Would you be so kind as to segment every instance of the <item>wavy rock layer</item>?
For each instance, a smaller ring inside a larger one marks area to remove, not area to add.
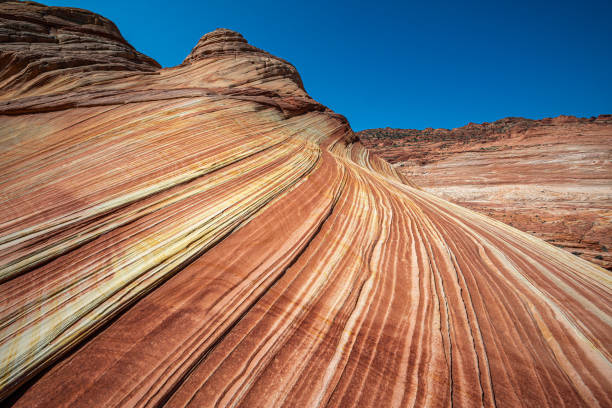
[[[346,120],[309,98],[289,65],[263,52],[242,51],[241,44],[234,52],[205,55],[174,68],[75,87],[61,88],[55,93],[5,100],[0,125],[2,200],[0,211],[0,396],[16,407],[169,406],[449,406],[611,406],[611,273],[518,230],[419,190],[387,163],[370,155],[355,138]],[[225,30],[204,38],[228,36]]]
[[[66,86],[66,80],[74,86],[124,77],[134,72],[153,72],[161,67],[158,63],[133,49],[124,39],[115,25],[108,19],[85,10],[59,7],[49,7],[36,3],[3,2],[0,6],[0,96],[7,98],[47,92],[57,93],[58,88]]]
[[[563,116],[551,119],[537,120],[510,118],[480,125],[473,124],[452,130],[440,129],[413,130],[391,129],[375,129],[359,132],[358,136],[369,149],[398,167],[399,171],[415,180],[421,188],[464,206],[479,211],[536,236],[608,269],[612,269],[612,115],[601,115],[596,118],[586,119]]]

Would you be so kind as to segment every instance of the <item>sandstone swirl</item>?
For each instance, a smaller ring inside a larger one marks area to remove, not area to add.
[[[609,272],[520,231],[418,189],[386,162],[374,157],[358,142],[345,119],[309,98],[293,65],[249,45],[238,33],[221,29],[205,35],[180,67],[161,69],[134,51],[115,70],[89,69],[68,49],[51,45],[44,54],[64,62],[61,67],[28,62],[23,70],[34,73],[31,79],[4,73],[0,80],[14,83],[0,95],[1,190],[0,229],[0,398],[15,407],[208,406],[612,406],[612,284]],[[2,59],[15,52],[27,60],[32,46],[20,40],[30,29],[51,37],[60,23],[107,43],[109,22],[91,13],[29,4],[2,3],[0,13],[10,44],[1,44]],[[125,43],[114,34],[113,43]]]
[[[415,180],[419,187],[464,206],[486,214],[556,245],[612,271],[612,115],[601,115],[590,119],[567,116],[537,120],[518,118],[506,118],[491,123],[473,124],[454,129],[373,129],[357,132],[364,145],[381,157],[396,165],[399,171]]]

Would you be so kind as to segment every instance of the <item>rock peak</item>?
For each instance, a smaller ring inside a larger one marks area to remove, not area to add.
[[[239,32],[229,29],[221,27],[220,27],[204,35],[203,37],[211,37],[224,35],[227,36],[239,37],[240,38],[246,42],[246,41],[243,36]]]
[[[197,45],[225,44],[239,43],[242,44],[248,44],[248,42],[239,32],[225,28],[218,28],[202,36]]]
[[[192,51],[184,61],[188,62],[212,56],[241,53],[256,53],[267,54],[266,52],[251,45],[248,42],[240,33],[226,28],[217,28],[217,29],[202,36]]]
[[[284,77],[292,80],[300,89],[305,90],[300,76],[296,68],[290,63],[250,44],[240,33],[226,28],[218,28],[202,36],[191,52],[183,62],[183,64],[188,64],[198,60],[213,57],[229,57],[234,58],[241,57],[245,57],[254,63],[261,64],[258,73],[259,80],[274,78]],[[247,78],[240,78],[243,81]]]

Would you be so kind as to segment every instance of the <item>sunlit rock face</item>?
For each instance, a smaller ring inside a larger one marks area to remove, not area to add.
[[[408,129],[374,129],[358,132],[362,142],[373,152],[396,165],[398,170],[413,180],[424,189],[466,207],[476,210],[536,236],[607,269],[612,269],[612,115],[601,115],[590,119],[565,116],[540,120],[517,118],[507,118],[491,123],[473,124],[451,130],[439,129],[412,130]]]
[[[518,230],[418,189],[386,162],[372,156],[357,140],[346,120],[308,97],[293,66],[268,54],[248,48],[238,35],[223,30],[206,35],[188,59],[178,67],[118,75],[114,72],[60,75],[43,89],[31,88],[26,95],[1,98],[0,315],[0,399],[15,407],[210,406],[357,406],[611,406],[611,273]],[[35,5],[2,3],[1,16],[25,13]],[[213,44],[224,52],[199,52]]]
[[[67,82],[74,87],[96,82],[121,78],[135,72],[153,72],[160,68],[159,64],[150,58],[138,52],[123,38],[115,25],[108,19],[85,10],[59,7],[47,7],[41,4],[30,2],[26,5],[16,2],[4,2],[0,6],[0,95],[3,99],[19,97],[30,94],[56,93],[61,89],[67,89]]]

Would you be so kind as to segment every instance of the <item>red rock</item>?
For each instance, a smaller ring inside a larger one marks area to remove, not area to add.
[[[178,67],[148,71],[64,71],[49,82],[17,86],[0,97],[0,397],[6,405],[18,407],[207,406],[496,406],[611,406],[610,273],[520,231],[418,189],[390,164],[371,155],[356,139],[346,119],[309,98],[294,67],[280,59],[246,46],[237,33],[222,30],[205,36],[188,59]],[[41,9],[39,5],[2,3],[0,15],[26,14]],[[55,13],[77,25],[96,18],[93,13],[63,9]]]
[[[433,134],[427,130],[422,131],[406,129],[372,129],[357,133],[364,144],[378,155],[395,164],[397,168],[426,190],[492,217],[534,235],[608,269],[612,269],[612,217],[612,119],[609,114],[589,119],[566,116],[536,120],[517,118],[505,118],[492,123],[474,124]]]
[[[2,2],[1,8],[2,28],[0,32],[0,95],[5,98],[45,92],[55,92],[68,78],[71,84],[81,86],[87,83],[123,77],[135,72],[153,72],[161,67],[156,61],[136,51],[121,35],[118,29],[110,20],[88,11],[73,8],[49,7],[30,1],[25,8],[22,2]]]

